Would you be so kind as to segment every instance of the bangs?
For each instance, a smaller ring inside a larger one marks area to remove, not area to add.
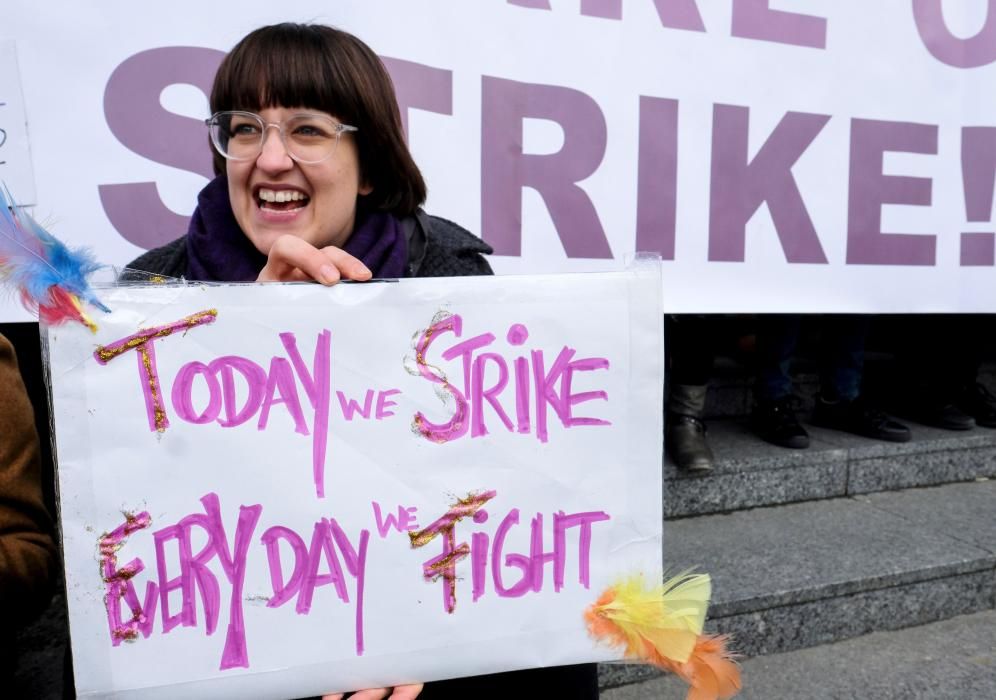
[[[294,27],[294,31],[282,31],[279,25],[268,32],[248,37],[238,52],[230,55],[220,68],[211,98],[211,112],[231,110],[259,111],[270,107],[305,108],[330,113],[346,123],[354,119],[358,109],[348,93],[348,83],[342,80],[344,71],[328,50],[327,40],[318,32],[301,31],[301,27]]]
[[[258,28],[242,39],[222,61],[214,80],[210,102],[212,113],[233,110],[258,112],[268,108],[306,109],[327,113],[358,130],[350,136],[355,144],[362,180],[373,189],[357,205],[402,216],[413,215],[426,198],[425,182],[407,147],[392,80],[383,63],[369,46],[351,34],[328,26],[285,23]],[[216,175],[225,174],[227,166],[225,158],[215,150],[213,164]]]

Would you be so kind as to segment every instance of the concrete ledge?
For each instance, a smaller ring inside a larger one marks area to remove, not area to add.
[[[846,494],[847,481],[848,449],[815,439],[808,450],[794,450],[782,448],[760,441],[742,421],[714,421],[709,423],[708,439],[716,458],[714,470],[704,475],[680,471],[668,460],[663,468],[664,514],[668,518],[724,512],[754,507],[841,496]]]
[[[734,634],[734,648],[746,657],[779,653],[835,642],[869,633],[915,626],[996,608],[996,481],[983,481],[794,504],[739,512],[675,520],[665,523],[665,564],[675,570],[693,565],[713,575],[714,591],[707,630]],[[604,665],[599,673],[604,688],[646,681],[659,675],[657,669],[636,665]],[[748,693],[744,697],[769,697]]]
[[[599,686],[602,690],[619,687],[659,678],[667,681],[671,681],[674,689],[674,694],[666,696],[662,695],[632,696],[636,697],[649,697],[662,698],[666,697],[683,698],[685,693],[680,690],[685,684],[677,679],[652,666],[632,663],[607,663],[598,665]]]
[[[950,526],[912,520],[903,513],[915,506],[904,500],[904,493],[878,494],[873,503],[868,497],[825,500],[726,514],[683,519],[664,523],[664,559],[667,566],[678,569],[696,565],[712,575],[714,582],[712,616],[723,617],[964,574],[996,570],[996,544],[951,537]],[[996,491],[989,483],[949,485],[930,489],[927,496],[939,512],[961,509],[968,489],[978,489],[977,507],[981,519],[986,506],[996,513]]]
[[[744,421],[720,420],[709,422],[709,441],[716,456],[716,469],[705,475],[681,472],[668,460],[664,466],[664,512],[666,518],[677,518],[828,498],[974,480],[981,477],[996,477],[996,430],[981,428],[963,432],[946,431],[910,423],[915,438],[909,443],[888,443],[806,425],[811,437],[811,446],[804,450],[785,449],[763,442],[751,432]]]
[[[715,631],[733,634],[735,650],[747,657],[795,650],[842,640],[877,631],[900,629],[937,621],[960,615],[993,609],[996,593],[993,570],[978,572],[830,598],[725,617],[714,620],[712,627]]]
[[[850,700],[854,698],[874,698],[878,700],[906,700],[910,698],[983,698],[996,696],[996,611],[987,611],[899,631],[882,631],[829,645],[745,660],[741,667],[744,689],[738,697],[744,700],[794,700],[803,697],[813,700]],[[650,670],[643,681],[603,692],[602,700],[684,699],[687,690],[683,682],[671,675],[661,677]],[[604,688],[611,688],[614,667],[602,667],[600,671]]]

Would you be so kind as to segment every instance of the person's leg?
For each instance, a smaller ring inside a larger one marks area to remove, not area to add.
[[[896,442],[905,442],[911,440],[911,432],[908,427],[894,420],[868,402],[862,395],[862,384],[864,364],[864,349],[872,317],[867,315],[828,315],[823,318],[820,394],[817,398],[812,421],[815,425],[848,432],[871,438]]]
[[[809,446],[809,436],[796,417],[793,402],[791,377],[789,373],[790,362],[796,350],[801,324],[801,317],[797,315],[762,315],[757,318],[756,373],[754,388],[754,407],[751,419],[753,430],[765,441],[784,447],[804,448]]]
[[[713,456],[706,440],[706,430],[703,418],[708,385],[714,359],[713,320],[703,316],[683,315],[666,318],[666,337],[670,362],[670,379],[668,388],[666,449],[669,455],[679,468],[695,471],[707,471],[713,467]]]
[[[977,425],[996,429],[996,396],[980,381],[980,377],[983,354],[988,341],[988,325],[994,318],[989,315],[957,315],[950,318],[952,334],[949,340],[956,350],[953,360],[952,375],[953,382],[958,390],[953,400],[957,408],[974,419]]]
[[[820,393],[826,399],[832,401],[853,401],[860,395],[864,365],[864,352],[866,340],[870,326],[871,317],[867,315],[826,315],[821,318],[823,330],[822,335],[820,363]]]
[[[973,381],[978,369],[977,361],[967,352],[971,343],[966,336],[957,316],[932,314],[910,317],[905,342],[900,352],[903,380],[899,392],[902,396],[895,411],[920,423],[949,430],[971,430],[975,425],[975,419],[958,405],[965,385]],[[973,375],[970,381],[967,375]]]
[[[790,373],[790,363],[795,353],[801,326],[801,315],[759,315],[757,322],[756,361],[756,373],[754,387],[755,401],[760,402],[770,402],[782,400],[792,395],[792,383]]]

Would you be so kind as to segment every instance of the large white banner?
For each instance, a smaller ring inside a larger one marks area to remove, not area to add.
[[[661,581],[662,319],[657,265],[630,272],[544,277],[506,277],[336,285],[188,285],[97,290],[113,313],[99,317],[96,336],[79,324],[49,329],[50,373],[70,625],[77,692],[83,697],[284,698],[521,668],[619,658],[587,636],[583,613],[607,587],[630,574]]]
[[[501,273],[617,269],[633,250],[660,252],[665,260],[664,290],[667,309],[685,311],[995,311],[993,184],[996,152],[996,0],[339,0],[300,0],[291,6],[260,0],[229,6],[190,0],[159,4],[111,0],[96,3],[61,1],[42,14],[33,2],[6,4],[0,37],[16,41],[37,189],[38,215],[69,241],[91,243],[104,261],[117,264],[183,233],[197,193],[210,175],[210,156],[203,124],[213,72],[225,51],[257,25],[287,20],[327,22],[356,33],[386,59],[396,81],[412,149],[430,184],[429,211],[460,222],[495,246],[494,267]]]

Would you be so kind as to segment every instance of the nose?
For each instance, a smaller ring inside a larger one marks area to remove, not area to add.
[[[275,124],[270,124],[265,128],[263,143],[260,153],[257,159],[257,167],[268,172],[279,172],[293,168],[293,160],[288,153],[282,140],[279,128]]]

